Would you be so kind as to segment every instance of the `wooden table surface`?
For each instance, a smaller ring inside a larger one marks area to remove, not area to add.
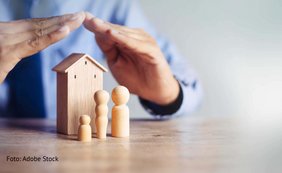
[[[232,130],[236,123],[234,120],[225,118],[187,117],[164,121],[146,120],[131,120],[130,138],[114,138],[109,136],[106,140],[99,140],[95,138],[89,143],[78,142],[74,136],[67,136],[56,133],[55,121],[43,119],[0,119],[0,172],[78,172],[82,171],[87,172],[118,172],[127,173],[137,172],[152,173],[159,172],[164,173],[169,172],[174,173],[181,172],[185,173],[206,172],[217,172],[230,165],[234,151],[231,144],[236,141],[236,136]],[[11,161],[10,159],[16,157],[23,159],[23,156],[40,157],[41,161]],[[42,162],[43,156],[52,157],[58,157],[58,161],[50,162]]]

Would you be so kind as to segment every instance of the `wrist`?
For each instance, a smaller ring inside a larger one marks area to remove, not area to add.
[[[166,105],[161,105],[157,104],[154,102],[146,100],[140,97],[139,96],[139,100],[141,104],[145,109],[148,112],[152,115],[158,115],[162,117],[169,115],[170,116],[177,112],[180,108],[183,102],[183,91],[180,85],[179,86],[179,92],[177,98],[172,102]]]
[[[179,95],[180,91],[180,86],[177,80],[173,77],[172,76],[171,82],[167,82],[167,85],[164,85],[162,89],[160,89],[160,93],[159,94],[156,98],[151,100],[153,102],[159,105],[168,105],[172,103],[176,100]]]

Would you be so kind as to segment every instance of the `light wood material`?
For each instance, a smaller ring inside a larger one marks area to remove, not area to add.
[[[232,119],[222,118],[209,118],[201,116],[196,117],[186,116],[186,118],[179,118],[166,121],[158,121],[147,119],[131,121],[131,134],[130,138],[114,138],[110,136],[105,140],[100,140],[94,137],[90,143],[84,143],[76,140],[76,136],[68,136],[56,133],[56,122],[51,120],[37,119],[13,119],[9,120],[0,118],[0,172],[7,173],[23,173],[44,172],[61,173],[84,172],[117,173],[199,173],[197,172],[206,173],[232,172],[233,168],[239,168],[232,160],[238,152],[231,146],[237,143],[238,137],[236,132],[237,122]],[[42,156],[58,157],[59,162],[14,162],[6,161],[7,156],[15,157],[32,156]],[[108,131],[110,133],[110,125]]]
[[[79,122],[79,116],[86,114],[90,116],[93,121],[91,121],[92,132],[95,132],[95,113],[94,109],[95,105],[93,98],[95,91],[103,89],[103,72],[108,71],[104,67],[88,55],[84,54],[72,54],[65,59],[52,69],[57,72],[57,132],[65,134],[77,134]]]
[[[91,120],[89,116],[87,115],[84,115],[80,116],[79,120],[80,124],[78,130],[78,140],[84,142],[90,142],[92,137],[92,135],[90,123]]]
[[[66,58],[60,63],[53,68],[54,71],[62,73],[67,73],[73,66],[74,64],[79,62],[81,58],[85,58],[89,60],[90,62],[94,64],[103,71],[105,72],[109,71],[98,62],[89,55],[87,54],[78,53],[74,53],[72,54]]]
[[[96,127],[96,134],[97,138],[101,139],[105,139],[107,134],[108,118],[108,108],[107,104],[109,100],[109,94],[107,91],[103,90],[99,90],[94,94],[94,98],[96,105],[95,109],[96,117],[95,121]]]
[[[127,88],[123,86],[118,86],[114,88],[112,92],[112,99],[115,105],[113,106],[112,111],[112,121],[111,128],[112,136],[115,137],[128,137],[130,132],[129,113],[129,109],[127,105],[126,105],[129,99],[130,94]]]

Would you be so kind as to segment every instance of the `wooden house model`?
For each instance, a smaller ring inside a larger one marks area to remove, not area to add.
[[[92,132],[94,132],[95,108],[95,102],[93,97],[95,92],[99,90],[103,89],[103,72],[107,72],[107,69],[100,64],[96,61],[90,56],[86,54],[82,54],[74,53],[67,57],[63,61],[52,69],[57,72],[57,132],[69,135],[77,134],[79,123],[79,116],[86,114],[91,117],[91,122]]]

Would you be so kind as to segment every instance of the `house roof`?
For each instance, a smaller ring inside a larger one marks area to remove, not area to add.
[[[86,58],[94,64],[103,71],[105,72],[109,71],[108,70],[95,60],[90,56],[86,54],[78,53],[74,53],[70,55],[57,65],[51,70],[62,73],[67,73],[71,67],[75,64],[80,60],[85,57]]]

